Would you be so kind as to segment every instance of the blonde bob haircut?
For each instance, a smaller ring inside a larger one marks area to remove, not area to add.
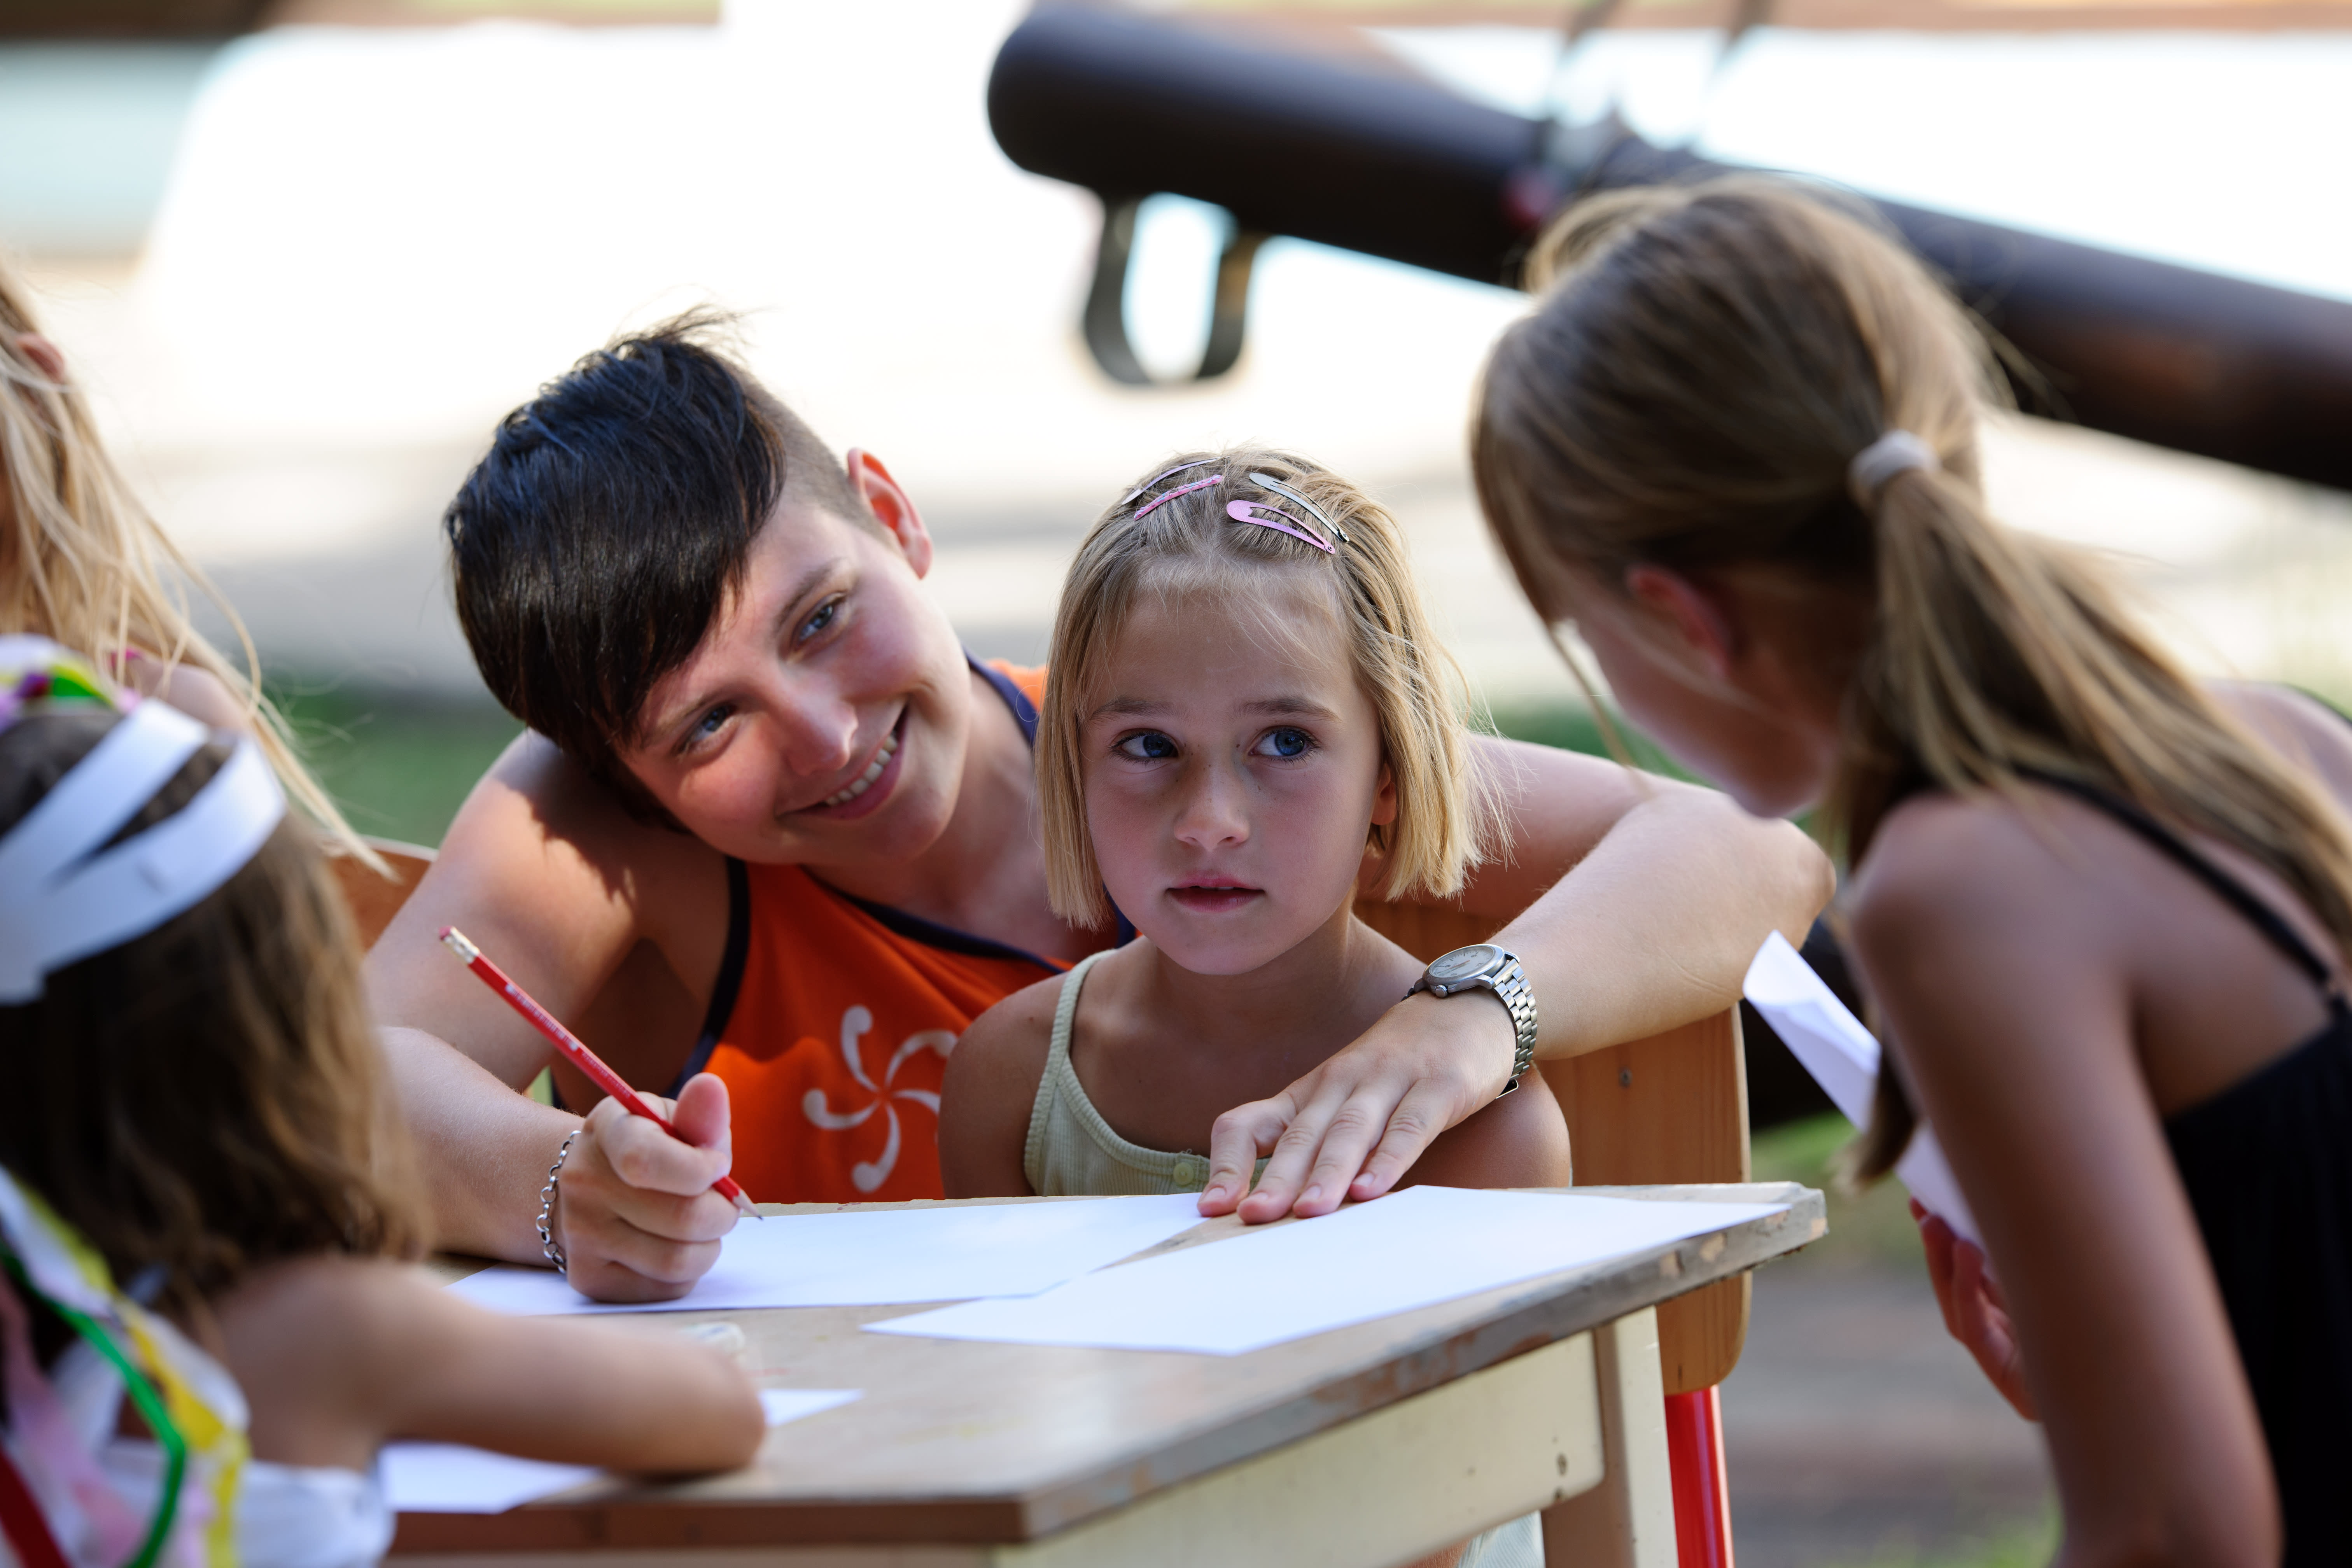
[[[1265,608],[1255,632],[1267,647],[1283,647],[1327,631],[1345,637],[1359,682],[1374,708],[1397,802],[1394,820],[1370,828],[1367,848],[1381,860],[1375,896],[1444,898],[1461,889],[1466,871],[1499,846],[1500,818],[1474,774],[1458,668],[1433,633],[1396,521],[1353,486],[1302,458],[1261,447],[1173,456],[1150,472],[1186,466],[1104,512],[1079,547],[1059,598],[1036,752],[1049,900],[1056,915],[1078,926],[1098,926],[1110,913],[1087,821],[1081,731],[1114,653],[1118,631],[1146,595],[1163,604],[1244,598],[1251,585],[1324,584],[1329,617],[1298,618],[1294,599]],[[1330,554],[1285,532],[1233,520],[1227,505],[1244,500],[1298,516],[1302,509],[1249,477],[1260,473],[1304,497],[1345,535]],[[1202,487],[1154,505],[1154,500],[1186,486]]]

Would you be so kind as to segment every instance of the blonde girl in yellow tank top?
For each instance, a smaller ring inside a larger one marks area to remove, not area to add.
[[[1135,927],[1137,939],[1007,998],[971,1024],[948,1065],[939,1140],[949,1196],[1199,1191],[1208,1174],[1211,1126],[1230,1105],[1277,1093],[1366,1030],[1421,977],[1422,963],[1354,918],[1355,898],[1449,897],[1496,837],[1491,804],[1473,773],[1454,668],[1430,628],[1395,521],[1354,488],[1302,458],[1244,447],[1174,459],[1102,516],[1079,549],[1061,598],[1035,752],[1050,896],[1056,913],[1078,925],[1099,924],[1113,909]],[[1566,1126],[1538,1074],[1442,1135],[1412,1169],[1413,1180],[1463,1186],[1548,1186],[1570,1182]],[[1532,1515],[1433,1561],[1488,1568],[1541,1560]]]

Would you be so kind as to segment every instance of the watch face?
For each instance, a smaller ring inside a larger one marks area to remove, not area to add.
[[[1475,976],[1489,968],[1499,955],[1499,950],[1490,945],[1479,944],[1455,950],[1441,956],[1431,964],[1427,972],[1429,978],[1443,983],[1452,983]]]

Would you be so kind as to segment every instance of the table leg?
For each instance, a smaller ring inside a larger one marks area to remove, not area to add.
[[[1601,1485],[1544,1511],[1547,1568],[1677,1568],[1675,1524],[1655,1310],[1647,1308],[1593,1332],[1606,1471]]]

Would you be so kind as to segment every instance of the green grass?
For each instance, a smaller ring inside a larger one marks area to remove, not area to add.
[[[1500,705],[1491,712],[1497,731],[1512,738],[1600,756],[1612,756],[1599,719],[1592,710],[1580,703],[1556,700]],[[1691,776],[1670,761],[1654,743],[1626,724],[1621,716],[1614,716],[1617,730],[1635,764],[1644,770],[1687,780]]]
[[[1885,1549],[1865,1558],[1822,1564],[1821,1568],[2041,1568],[2055,1556],[2060,1540],[2060,1523],[2054,1510],[2038,1521],[2009,1525],[1977,1541],[1927,1552],[1906,1548]]]
[[[475,783],[522,727],[491,704],[424,703],[402,696],[348,689],[321,689],[290,682],[270,693],[293,727],[304,759],[359,833],[437,847],[457,810]]]
[[[1797,1257],[1805,1266],[1859,1264],[1921,1268],[1920,1246],[1903,1187],[1889,1178],[1856,1194],[1843,1191],[1832,1174],[1835,1154],[1853,1137],[1853,1127],[1841,1115],[1832,1112],[1758,1132],[1750,1145],[1753,1179],[1759,1182],[1795,1181],[1825,1193],[1829,1234]]]

